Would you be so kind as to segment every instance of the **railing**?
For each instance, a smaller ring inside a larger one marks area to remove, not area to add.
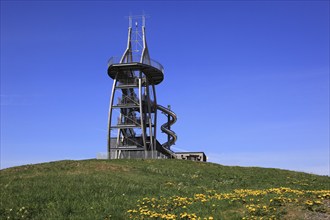
[[[118,105],[132,104],[139,105],[139,99],[135,96],[127,96],[123,98],[119,97],[118,96],[118,101],[117,105],[120,106]]]
[[[146,64],[156,68],[162,72],[164,73],[164,69],[162,65],[158,62],[154,60],[150,59],[150,63],[145,61],[143,64]],[[115,64],[120,64],[121,58],[122,57],[114,56],[108,60],[108,66]],[[121,62],[124,63],[141,63],[141,56],[132,56],[132,61],[128,62]]]
[[[127,79],[120,79],[118,84],[121,85],[138,85],[138,78],[131,78]]]
[[[122,121],[122,120],[119,116],[117,119],[117,125],[136,125],[141,126],[141,118],[139,117],[134,116],[132,117],[127,117],[127,115],[125,119],[127,120]]]

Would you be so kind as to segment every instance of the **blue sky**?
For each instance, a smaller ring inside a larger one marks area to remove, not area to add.
[[[126,46],[128,21],[125,16],[144,12],[151,16],[147,21],[147,39],[151,57],[165,66],[165,79],[157,88],[158,103],[164,105],[170,104],[178,116],[178,121],[173,127],[179,138],[173,149],[177,151],[204,151],[210,161],[227,165],[273,167],[329,175],[329,1],[158,1],[154,2],[114,1],[1,1],[1,168],[25,164],[67,159],[95,158],[97,153],[106,151],[107,114],[112,81],[107,75],[107,61],[111,56],[122,55]],[[166,136],[158,136],[161,142],[166,140]]]

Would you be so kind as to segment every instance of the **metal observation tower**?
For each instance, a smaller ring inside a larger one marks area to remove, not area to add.
[[[108,63],[108,74],[113,80],[108,119],[108,159],[133,158],[176,158],[175,153],[169,148],[177,141],[177,136],[170,128],[177,120],[176,114],[168,108],[163,107],[157,103],[156,92],[156,85],[160,84],[164,78],[164,70],[161,64],[151,59],[147,45],[145,27],[145,16],[129,16],[129,21],[127,47],[121,57],[111,57]],[[165,114],[168,118],[167,123],[161,125],[161,131],[168,135],[167,142],[161,144],[157,139],[157,116],[159,111]]]

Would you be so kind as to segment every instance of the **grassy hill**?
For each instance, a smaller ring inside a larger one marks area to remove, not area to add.
[[[297,219],[330,219],[330,177],[276,169],[236,167],[223,166],[216,164],[177,160],[85,160],[83,161],[62,161],[33,165],[22,166],[1,170],[0,219],[131,219]]]

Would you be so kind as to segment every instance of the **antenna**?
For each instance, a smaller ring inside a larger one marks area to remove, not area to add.
[[[126,16],[124,17],[129,19],[129,27],[133,27],[132,26],[133,21],[141,20],[142,26],[145,26],[146,24],[146,19],[151,17],[143,12],[143,14],[141,15],[132,15]]]
[[[132,61],[137,59],[141,62],[148,63],[150,63],[150,59],[148,49],[146,43],[145,28],[146,22],[146,18],[149,18],[150,16],[143,13],[142,15],[131,15],[124,17],[129,19],[129,27],[128,46],[122,58],[122,60],[128,60]],[[132,56],[132,59],[127,58]]]

